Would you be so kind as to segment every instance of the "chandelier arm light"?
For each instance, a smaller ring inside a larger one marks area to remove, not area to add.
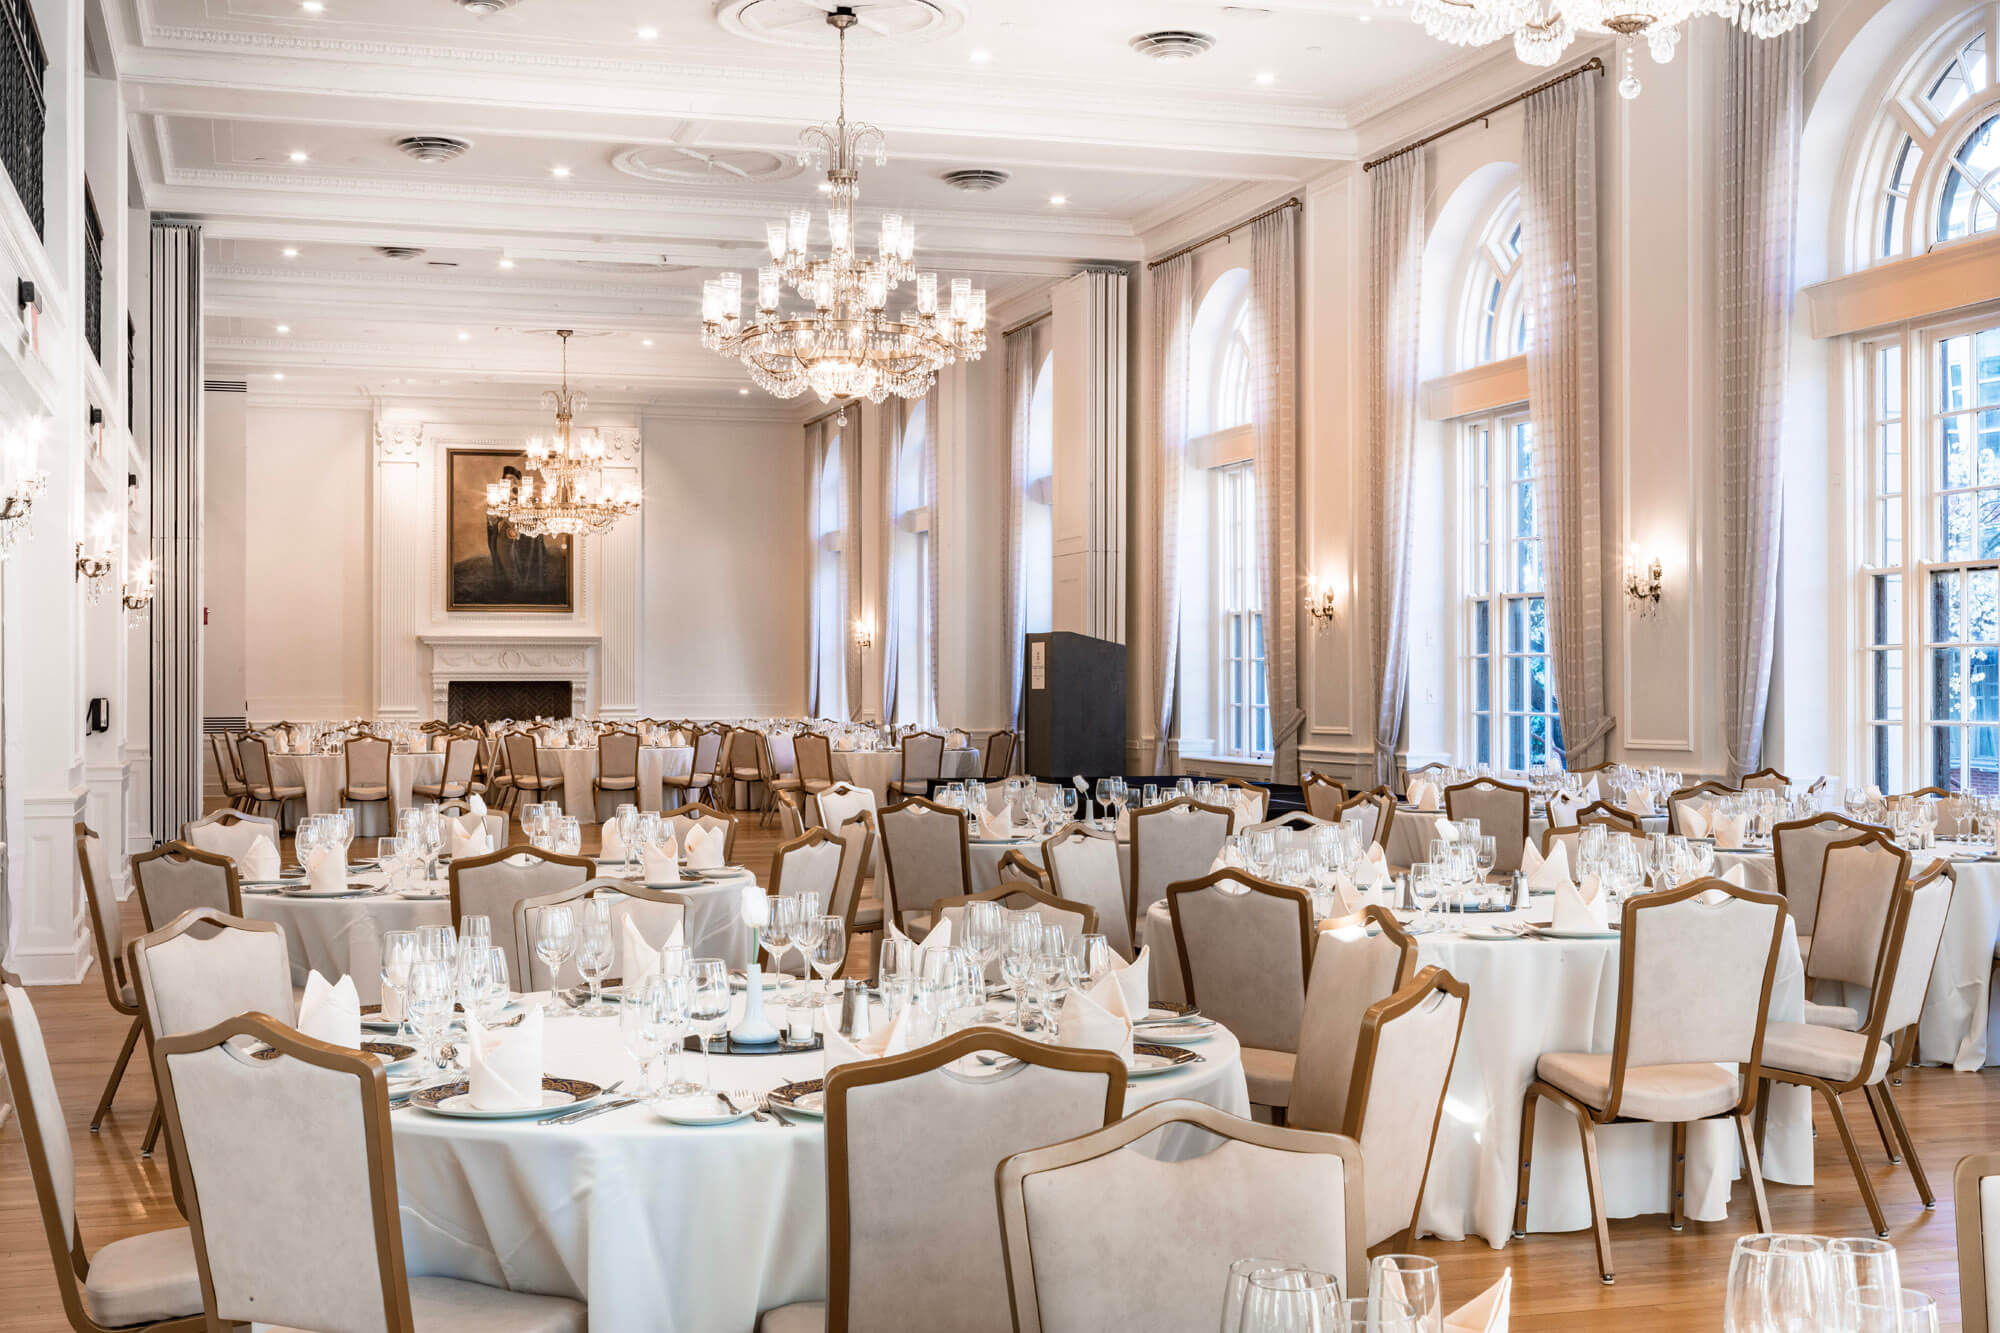
[[[641,506],[638,487],[625,484],[614,491],[603,472],[605,449],[595,428],[574,429],[574,413],[587,407],[587,397],[571,391],[567,381],[567,344],[574,330],[557,330],[562,343],[562,376],[560,389],[544,392],[543,404],[554,409],[556,426],[553,437],[529,439],[525,449],[530,475],[515,481],[500,481],[487,486],[487,514],[502,520],[521,537],[562,536],[575,537],[608,532],[620,519],[636,514]]]

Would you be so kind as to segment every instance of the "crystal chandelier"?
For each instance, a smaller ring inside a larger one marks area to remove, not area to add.
[[[1816,9],[1818,0],[1409,0],[1412,15],[1431,36],[1458,45],[1478,47],[1511,35],[1518,58],[1529,64],[1545,66],[1555,63],[1578,34],[1606,34],[1621,38],[1622,72],[1618,90],[1626,99],[1637,97],[1642,87],[1634,66],[1634,47],[1643,38],[1656,64],[1671,61],[1685,24],[1696,17],[1713,16],[1733,22],[1758,39],[1775,37],[1805,22]]]
[[[0,560],[11,552],[18,542],[32,533],[34,507],[47,490],[48,476],[46,471],[37,470],[23,474],[15,485],[0,496]]]
[[[500,481],[487,486],[487,513],[510,524],[521,536],[578,536],[606,532],[620,519],[637,513],[641,504],[638,487],[626,484],[614,492],[603,476],[605,448],[595,428],[573,429],[573,413],[588,406],[584,395],[572,392],[567,383],[567,343],[574,331],[565,329],[556,331],[562,340],[562,388],[543,392],[543,407],[555,411],[556,431],[552,438],[530,438],[525,449],[531,475],[518,481]]]
[[[848,122],[845,115],[845,36],[858,18],[844,5],[826,16],[839,35],[840,109],[836,121],[806,129],[800,136],[799,164],[826,172],[828,252],[824,258],[810,253],[811,210],[794,209],[786,220],[766,224],[771,262],[758,270],[755,318],[742,321],[742,275],[733,272],[703,283],[702,345],[744,362],[753,381],[778,398],[792,399],[810,388],[821,401],[923,397],[934,384],[937,371],[959,359],[976,360],[986,348],[986,292],[964,279],[951,280],[947,308],[940,309],[937,275],[913,268],[914,230],[897,214],[882,217],[876,257],[860,258],[854,215],[862,156],[871,153],[877,166],[887,161],[882,132],[873,125]],[[914,307],[896,316],[887,309],[890,294],[903,282],[915,283]],[[784,312],[780,298],[787,285],[812,306],[810,311]]]

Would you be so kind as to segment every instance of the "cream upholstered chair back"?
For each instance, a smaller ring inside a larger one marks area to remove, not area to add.
[[[1364,913],[1365,922],[1319,932],[1307,991],[1286,1122],[1299,1129],[1344,1132],[1363,1020],[1371,1006],[1388,998],[1410,981],[1417,971],[1417,943],[1386,908],[1370,907]]]
[[[17,1115],[45,1223],[45,1229],[66,1304],[82,1299],[74,1289],[73,1247],[77,1236],[75,1161],[44,1035],[28,991],[10,976],[0,982],[0,1068]]]
[[[488,808],[484,821],[492,846],[496,850],[508,845],[509,833],[509,818],[506,812]],[[439,814],[460,820],[462,829],[467,832],[476,832],[477,825],[465,821],[472,809],[467,801],[460,798],[438,802]]]
[[[1877,990],[1887,992],[1881,1006],[1881,1033],[1897,1033],[1919,1021],[1940,947],[1955,887],[1955,878],[1943,864],[1936,864],[1909,884],[1908,903],[1901,926],[1901,937],[1891,965],[1885,968],[1887,984]]]
[[[247,734],[238,744],[237,751],[242,766],[244,779],[253,792],[268,792],[272,786],[268,745],[263,737]]]
[[[697,777],[714,777],[721,752],[722,743],[727,734],[727,728],[711,727],[699,731],[695,737],[691,762],[691,773]]]
[[[1271,819],[1236,828],[1239,835],[1268,831],[1274,834],[1275,845],[1280,851],[1308,847],[1312,830],[1318,827],[1331,826],[1330,822],[1302,811],[1291,811]]]
[[[1222,1296],[1221,1277],[1237,1258],[1273,1254],[1341,1277],[1343,1292],[1367,1292],[1362,1151],[1352,1139],[1241,1120],[1204,1103],[1175,1099],[1146,1106],[1103,1130],[1015,1154],[1000,1165],[999,1188],[1007,1280],[1019,1333],[1092,1333],[1096,1330],[1145,1330],[1149,1333],[1208,1333],[1217,1326]],[[1163,1161],[1130,1147],[1167,1126],[1199,1126],[1222,1141],[1206,1155],[1178,1161]]]
[[[1303,778],[1300,785],[1307,813],[1325,821],[1338,821],[1341,817],[1341,809],[1347,798],[1346,787],[1339,782],[1316,772],[1308,772]]]
[[[1899,894],[1908,874],[1910,856],[1878,830],[1830,844],[1825,848],[1816,921],[1806,968],[1807,978],[1875,987]]]
[[[496,850],[488,855],[453,860],[448,873],[451,924],[457,925],[468,915],[486,915],[494,923],[513,920],[515,903],[583,883],[593,877],[595,866],[589,859],[562,855],[531,847]],[[525,960],[504,931],[493,931],[495,945],[508,951],[509,976],[526,976]]]
[[[774,854],[769,880],[770,893],[775,897],[798,897],[809,893],[814,895],[822,913],[832,913],[836,893],[839,886],[846,844],[824,829],[814,829],[780,846]]]
[[[199,849],[238,859],[245,855],[259,836],[267,839],[274,851],[282,848],[280,825],[276,819],[224,809],[184,823],[181,840]]]
[[[915,796],[880,810],[878,818],[885,870],[902,929],[909,930],[911,914],[928,912],[939,899],[967,895],[971,887],[968,829],[965,813]]]
[[[1484,779],[1445,788],[1444,803],[1447,817],[1453,821],[1470,818],[1479,820],[1481,835],[1494,837],[1496,850],[1495,870],[1503,873],[1519,869],[1529,830],[1531,798],[1529,789]]]
[[[692,945],[686,934],[686,901],[681,895],[607,878],[596,878],[573,887],[515,903],[512,921],[515,949],[524,961],[526,972],[518,975],[516,989],[525,991],[573,988],[584,983],[573,953],[553,974],[534,949],[540,913],[552,906],[568,905],[577,916],[580,931],[583,899],[606,899],[611,907],[614,947],[619,953],[618,974],[623,978],[624,921],[628,918],[649,947],[661,948],[670,940],[676,927],[682,928],[684,945]]]
[[[1227,1027],[1243,1045],[1267,1050],[1297,1051],[1314,939],[1310,900],[1305,890],[1258,880],[1241,871],[1227,868],[1169,888],[1167,900],[1174,927],[1186,997],[1206,1015]]]
[[[982,740],[981,771],[982,780],[990,782],[1003,781],[1012,771],[1017,736],[1013,730],[995,730],[987,735]]]
[[[345,761],[347,791],[358,794],[379,791],[386,795],[390,784],[391,743],[387,740],[372,736],[359,736],[348,739],[343,746]]]
[[[73,827],[78,865],[107,997],[115,1008],[127,1014],[134,1013],[125,954],[126,938],[114,886],[104,866],[100,839],[84,823],[76,822]]]
[[[236,864],[226,855],[204,851],[181,842],[170,842],[150,852],[131,857],[130,868],[145,927],[150,931],[169,924],[186,911],[207,908],[233,916],[243,916]]]
[[[1690,807],[1710,812],[1722,797],[1739,794],[1739,790],[1719,781],[1705,781],[1682,788],[1670,794],[1666,802],[1668,815],[1668,833],[1684,833],[1683,820]]]
[[[1043,841],[1043,859],[1049,873],[1051,889],[1057,896],[1092,907],[1096,913],[1098,932],[1105,936],[1108,946],[1122,958],[1130,961],[1134,954],[1133,932],[1128,914],[1127,897],[1115,833],[1075,822]]]
[[[830,740],[822,733],[804,732],[793,737],[794,763],[795,771],[802,784],[817,789],[832,786],[833,780]]]
[[[1018,879],[1004,879],[995,888],[971,895],[939,901],[936,905],[938,915],[953,922],[954,939],[964,939],[959,928],[969,904],[979,901],[994,901],[1010,912],[1037,912],[1046,926],[1061,926],[1072,942],[1085,934],[1098,933],[1095,910],[1083,904],[1065,901],[1029,881]]]
[[[1163,900],[1170,885],[1195,879],[1209,872],[1234,824],[1234,812],[1222,806],[1201,804],[1185,797],[1134,811],[1131,817],[1131,882],[1128,888],[1128,910],[1135,929],[1153,903]]]
[[[1447,972],[1431,966],[1394,994],[1372,1005],[1363,1018],[1345,1132],[1357,1140],[1370,1167],[1366,1174],[1366,1243],[1371,1246],[1402,1234],[1404,1245],[1413,1239],[1445,1098],[1460,1041],[1469,989]]]
[[[797,792],[781,789],[773,792],[773,807],[778,814],[781,836],[787,841],[798,838],[808,831],[807,819],[803,805]]]
[[[725,835],[724,860],[733,864],[736,833],[738,822],[732,814],[701,803],[691,803],[664,812],[662,817],[671,823],[676,843],[684,852],[689,832],[698,825],[711,834],[720,831]]]
[[[1778,895],[1740,888],[1719,879],[1706,879],[1675,889],[1634,896],[1624,903],[1620,948],[1619,1029],[1613,1041],[1613,1103],[1620,1096],[1623,1070],[1631,1067],[1695,1063],[1751,1063],[1758,1059],[1784,922],[1784,904]]]
[[[957,1333],[1007,1333],[1011,1328],[997,1214],[990,1204],[996,1171],[1003,1158],[1029,1148],[1070,1139],[1116,1120],[1124,1108],[1125,1071],[1114,1053],[1057,1048],[991,1029],[972,1029],[903,1056],[838,1066],[826,1080],[826,1145],[830,1248],[827,1328],[872,1333],[949,1329]],[[953,1066],[982,1049],[1018,1059],[999,1075],[969,1076]]]
[[[1363,792],[1351,797],[1340,805],[1338,818],[1341,823],[1354,825],[1359,828],[1365,843],[1386,848],[1389,831],[1395,812],[1394,797]]]
[[[826,908],[829,914],[841,916],[847,923],[848,933],[852,935],[858,912],[861,884],[874,857],[875,838],[874,817],[871,812],[861,811],[839,826],[838,833],[843,849],[836,886]]]
[[[636,732],[620,729],[606,732],[598,738],[598,768],[600,781],[636,781],[638,772],[639,737]]]
[[[1773,855],[1778,890],[1786,899],[1803,946],[1815,933],[1820,907],[1825,859],[1829,846],[1879,829],[1834,813],[1825,813],[1803,820],[1780,823],[1772,829]]]
[[[1607,829],[1607,838],[1625,837],[1635,839],[1643,846],[1649,844],[1646,835],[1630,831],[1605,821],[1593,819],[1586,823],[1581,823],[1566,827],[1550,827],[1543,830],[1538,851],[1546,858],[1558,845],[1563,847],[1570,866],[1574,868],[1578,853],[1577,844],[1586,828],[1600,824]]]
[[[216,767],[218,782],[226,795],[239,796],[245,789],[235,765],[225,747],[230,743],[221,733],[211,733],[207,738],[212,760]]]
[[[1602,800],[1597,800],[1577,810],[1578,825],[1601,823],[1632,833],[1645,833],[1644,822],[1640,816]]]
[[[412,1328],[388,1125],[386,1076],[372,1057],[325,1046],[255,1015],[243,1015],[196,1033],[165,1039],[155,1048],[155,1064],[177,1159],[185,1171],[189,1220],[212,1321],[311,1328],[318,1333],[404,1333]],[[255,1058],[232,1037],[249,1037],[278,1051],[276,1058]],[[301,1225],[300,1207],[310,1208],[311,1225]]]
[[[820,826],[837,830],[857,813],[865,811],[874,816],[880,811],[873,788],[840,782],[808,798],[818,812]]]
[[[482,741],[476,737],[457,736],[447,742],[440,783],[440,794],[446,798],[463,796],[469,789]]]
[[[1767,768],[1745,775],[1742,781],[1743,790],[1765,789],[1783,793],[1789,791],[1792,784],[1788,777],[1774,768]]]
[[[1954,1204],[1962,1328],[1965,1333],[2000,1333],[2000,1149],[1970,1154],[1959,1161],[1954,1172]]]
[[[523,732],[509,732],[502,741],[510,778],[517,787],[532,791],[541,780],[539,746],[534,734]]]
[[[898,779],[907,791],[917,783],[940,780],[946,741],[944,736],[930,732],[918,732],[905,737],[901,747],[901,771]]]
[[[241,1013],[260,1012],[286,1024],[295,1020],[291,968],[284,932],[276,923],[244,919],[202,909],[131,942],[129,957],[149,1031],[154,1038],[201,1030]]]

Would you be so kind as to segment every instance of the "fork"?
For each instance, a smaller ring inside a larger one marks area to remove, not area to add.
[[[782,1126],[788,1129],[795,1127],[794,1122],[787,1118],[784,1114],[773,1107],[768,1093],[759,1093],[755,1099],[759,1109],[756,1118],[760,1120],[774,1120]]]

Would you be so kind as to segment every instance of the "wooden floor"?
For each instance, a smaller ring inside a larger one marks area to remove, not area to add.
[[[1747,1188],[1739,1183],[1727,1222],[1689,1223],[1684,1233],[1670,1233],[1664,1216],[1613,1222],[1611,1230],[1619,1281],[1609,1288],[1599,1283],[1590,1234],[1536,1235],[1497,1251],[1480,1242],[1419,1242],[1417,1249],[1440,1260],[1450,1307],[1470,1298],[1511,1266],[1515,1280],[1513,1329],[1719,1330],[1723,1282],[1733,1241],[1754,1227]],[[76,1154],[79,1222],[87,1251],[128,1234],[178,1224],[162,1164],[140,1159],[139,1149],[154,1098],[142,1057],[135,1060],[100,1136],[90,1135],[86,1125],[127,1024],[108,1008],[95,971],[82,986],[37,988],[32,995],[42,1018]],[[1905,1168],[1889,1166],[1859,1098],[1849,1111],[1901,1255],[1905,1283],[1937,1296],[1946,1328],[1959,1325],[1951,1174],[1964,1154],[2000,1145],[2000,1071],[1970,1075],[1925,1068],[1908,1072],[1898,1096],[1940,1202],[1934,1212],[1923,1211]],[[43,1333],[65,1327],[20,1137],[12,1121],[0,1134],[0,1333]],[[1774,1224],[1780,1231],[1867,1235],[1867,1217],[1832,1126],[1821,1119],[1817,1151],[1817,1188],[1769,1187]],[[747,825],[738,836],[738,860],[764,876],[776,835]],[[127,903],[128,931],[141,930],[135,905]]]

